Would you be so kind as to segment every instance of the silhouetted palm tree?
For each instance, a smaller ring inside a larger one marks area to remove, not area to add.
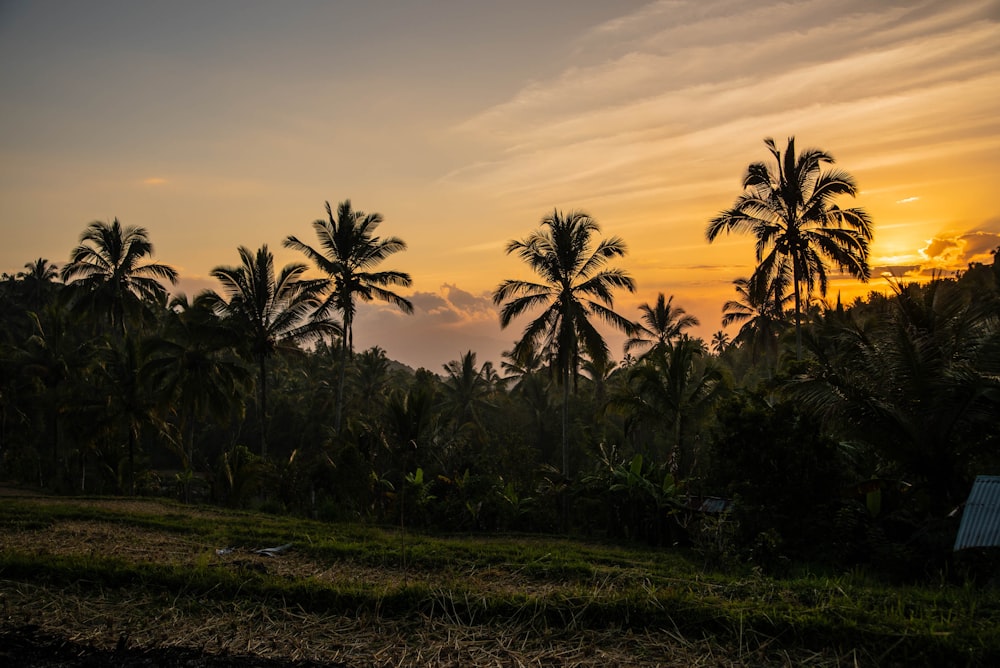
[[[320,249],[316,249],[290,235],[283,241],[286,247],[301,251],[333,282],[333,289],[320,307],[322,313],[339,312],[343,319],[344,343],[342,350],[338,397],[334,427],[337,434],[340,430],[348,354],[353,352],[353,325],[358,301],[380,300],[392,304],[406,313],[413,313],[412,303],[389,289],[391,287],[409,287],[413,281],[407,273],[396,271],[372,271],[375,267],[391,255],[406,249],[405,241],[396,237],[377,238],[374,233],[383,220],[380,213],[367,214],[352,209],[350,200],[339,203],[336,218],[328,201],[326,205],[327,219],[314,220],[313,227],[318,237]]]
[[[242,333],[249,343],[250,353],[258,368],[257,401],[261,456],[267,457],[266,437],[267,360],[282,346],[295,344],[342,332],[338,323],[316,314],[321,302],[319,296],[326,285],[326,279],[307,280],[300,278],[307,268],[305,264],[297,263],[287,264],[276,277],[273,255],[265,244],[255,253],[244,246],[239,248],[241,266],[220,266],[212,270],[212,276],[220,281],[228,300],[211,290],[202,295],[212,307]]]
[[[154,253],[145,228],[129,226],[123,227],[116,218],[111,224],[97,220],[90,224],[80,237],[80,244],[71,253],[70,262],[62,268],[61,276],[64,281],[85,289],[85,303],[105,312],[113,329],[123,336],[126,332],[126,317],[130,312],[140,309],[144,302],[160,303],[165,301],[166,290],[159,280],[166,280],[173,284],[177,282],[177,271],[170,266],[157,263],[142,263]]]
[[[667,345],[654,348],[628,371],[627,392],[615,402],[618,407],[626,410],[634,424],[644,422],[651,424],[657,434],[669,434],[669,459],[671,471],[676,477],[685,477],[691,474],[695,464],[697,454],[692,447],[686,447],[683,436],[689,422],[704,414],[724,389],[723,376],[715,360],[707,355],[702,341],[683,335]]]
[[[70,406],[71,400],[65,387],[73,381],[82,379],[95,356],[96,348],[94,339],[81,334],[80,314],[67,311],[55,303],[47,303],[39,312],[29,314],[35,330],[22,346],[10,348],[10,356],[17,364],[38,393],[31,402],[37,405],[46,413],[47,438],[51,447],[52,463],[51,479],[56,479],[59,470],[60,426]]]
[[[161,441],[170,441],[173,437],[173,431],[165,418],[162,402],[158,400],[153,389],[142,375],[144,361],[142,348],[133,339],[124,339],[100,349],[100,364],[96,374],[104,385],[106,394],[102,396],[104,405],[94,413],[97,421],[106,420],[105,426],[112,440],[124,428],[126,449],[127,481],[119,481],[130,496],[136,493],[136,468],[135,464],[136,452],[142,441],[143,433]]]
[[[730,346],[730,339],[727,333],[723,330],[717,330],[712,337],[712,350],[716,355],[720,355]]]
[[[535,349],[523,350],[518,355],[513,351],[502,351],[501,368],[506,375],[500,380],[501,385],[506,389],[509,385],[513,391],[517,390],[526,379],[541,372],[544,366],[544,359]]]
[[[529,350],[543,349],[552,351],[557,372],[563,387],[562,442],[563,474],[567,476],[569,467],[567,450],[569,385],[581,362],[581,352],[595,359],[605,359],[609,354],[607,343],[591,321],[594,316],[630,335],[636,331],[636,325],[613,310],[613,290],[620,287],[634,293],[635,281],[623,270],[606,267],[610,261],[625,254],[626,246],[618,236],[604,239],[594,245],[594,236],[600,232],[599,224],[586,214],[577,210],[564,215],[557,210],[541,220],[541,227],[523,240],[511,240],[505,249],[508,254],[516,253],[543,281],[538,283],[515,279],[504,280],[493,294],[494,304],[501,305],[500,318],[501,327],[506,328],[514,318],[537,308],[543,308],[543,312],[528,324],[514,349],[514,356],[520,358]]]
[[[784,272],[790,263],[795,304],[797,357],[801,359],[801,290],[812,291],[818,281],[821,294],[825,295],[827,287],[827,260],[855,277],[867,282],[871,271],[868,264],[869,242],[872,237],[872,222],[867,212],[862,208],[840,209],[832,200],[841,195],[856,196],[857,187],[851,174],[838,169],[822,170],[822,165],[834,163],[832,156],[818,149],[805,149],[796,157],[794,138],[789,138],[784,154],[777,148],[773,139],[765,139],[765,143],[775,160],[775,166],[760,162],[750,164],[743,180],[744,191],[732,208],[711,219],[707,229],[707,238],[711,243],[721,232],[749,232],[756,236],[757,280]]]
[[[751,356],[755,363],[759,351],[763,350],[769,376],[777,362],[777,348],[779,335],[788,327],[785,318],[785,308],[792,295],[783,294],[780,281],[755,283],[745,278],[740,278],[733,281],[738,296],[737,300],[729,300],[723,306],[722,326],[728,326],[734,323],[743,323],[732,342],[750,346]]]
[[[477,368],[476,352],[468,351],[458,360],[453,360],[442,366],[447,374],[442,383],[443,404],[451,416],[455,435],[464,430],[469,430],[484,438],[480,413],[490,405],[489,398],[493,388],[487,375],[493,368],[488,362],[481,368]]]
[[[211,418],[222,421],[242,412],[241,390],[252,382],[252,371],[233,352],[238,346],[240,333],[224,325],[214,312],[210,301],[203,296],[191,305],[184,294],[172,299],[162,335],[144,340],[141,349],[144,361],[141,374],[153,389],[159,401],[176,414],[181,438],[179,451],[186,473],[194,470],[194,449],[196,421]],[[184,501],[189,502],[189,484],[184,484]]]
[[[679,337],[687,329],[700,324],[696,317],[687,314],[683,308],[672,306],[673,295],[666,299],[664,293],[659,293],[655,305],[644,303],[639,307],[643,314],[639,323],[637,335],[628,339],[625,344],[624,351],[628,353],[637,348],[663,347],[669,342]]]
[[[15,277],[23,282],[29,307],[36,311],[42,308],[46,301],[46,296],[52,288],[54,283],[59,277],[58,266],[51,264],[47,259],[39,258],[24,265],[26,271],[20,272]]]

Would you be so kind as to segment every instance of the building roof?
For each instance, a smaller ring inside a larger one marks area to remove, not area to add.
[[[966,502],[954,547],[954,551],[976,547],[1000,547],[1000,476],[979,475],[976,479]]]

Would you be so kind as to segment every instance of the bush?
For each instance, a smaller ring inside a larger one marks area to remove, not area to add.
[[[791,403],[768,404],[759,396],[733,398],[721,406],[718,415],[718,426],[711,445],[712,461],[711,483],[730,498],[739,498],[732,513],[738,527],[735,538],[737,552],[756,560],[765,568],[784,568],[784,556],[824,560],[829,555],[835,510],[844,479],[844,471],[839,461],[836,443],[822,434],[818,420],[800,411]]]

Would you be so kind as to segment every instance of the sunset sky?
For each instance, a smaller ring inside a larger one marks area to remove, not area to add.
[[[158,260],[178,268],[188,295],[216,285],[208,275],[213,267],[238,263],[237,246],[270,245],[281,264],[304,258],[280,247],[287,234],[313,242],[312,221],[324,216],[324,203],[351,199],[355,208],[385,216],[380,233],[402,237],[410,247],[382,266],[411,273],[416,314],[408,317],[382,307],[365,308],[355,326],[356,347],[382,346],[393,359],[435,370],[470,349],[493,361],[519,337],[524,320],[502,331],[489,295],[502,279],[529,276],[503,245],[532,231],[547,211],[583,209],[630,247],[620,265],[636,277],[639,292],[619,295],[615,307],[630,318],[661,291],[702,321],[697,333],[707,338],[720,327],[722,303],[733,296],[731,282],[754,269],[753,238],[735,235],[706,243],[706,222],[736,199],[747,164],[767,158],[764,137],[825,149],[856,177],[862,193],[842,205],[866,207],[875,221],[871,285],[862,288],[837,280],[829,297],[885,290],[884,270],[915,278],[989,261],[1000,241],[1000,0],[746,2],[734,0],[470,0],[291,2],[64,2],[0,0],[0,10],[0,272],[15,273],[40,256],[62,266],[87,223],[112,219],[148,229]]]

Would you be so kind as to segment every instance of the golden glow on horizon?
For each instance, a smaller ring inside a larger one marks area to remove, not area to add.
[[[637,278],[638,293],[616,297],[617,309],[630,317],[662,291],[703,322],[696,333],[706,337],[719,328],[722,304],[733,296],[732,281],[754,270],[754,239],[740,234],[705,241],[706,221],[734,202],[747,164],[768,158],[762,138],[796,136],[799,148],[820,146],[857,179],[861,194],[838,204],[865,207],[875,220],[871,283],[832,280],[828,297],[886,289],[883,271],[917,281],[990,260],[989,250],[1000,245],[1000,219],[993,202],[1000,165],[1000,1],[736,3],[729,0],[536,3],[516,0],[458,15],[400,4],[377,8],[336,4],[290,9],[250,3],[235,14],[221,3],[204,7],[197,21],[155,20],[155,6],[66,8],[56,18],[28,3],[0,18],[0,60],[20,65],[0,71],[5,121],[0,130],[0,214],[7,241],[0,251],[0,271],[15,272],[39,255],[61,265],[89,221],[118,219],[149,230],[158,260],[184,268],[179,289],[191,294],[212,286],[211,268],[237,262],[236,247],[269,244],[280,264],[303,259],[280,245],[287,234],[308,238],[325,202],[350,198],[357,209],[384,214],[382,232],[402,237],[410,247],[385,265],[411,273],[417,314],[407,319],[378,305],[365,309],[357,325],[358,346],[380,345],[395,357],[436,370],[469,348],[493,361],[520,334],[521,322],[501,332],[489,296],[499,280],[531,275],[503,250],[507,240],[525,237],[551,209],[583,209],[630,247],[620,266]]]

